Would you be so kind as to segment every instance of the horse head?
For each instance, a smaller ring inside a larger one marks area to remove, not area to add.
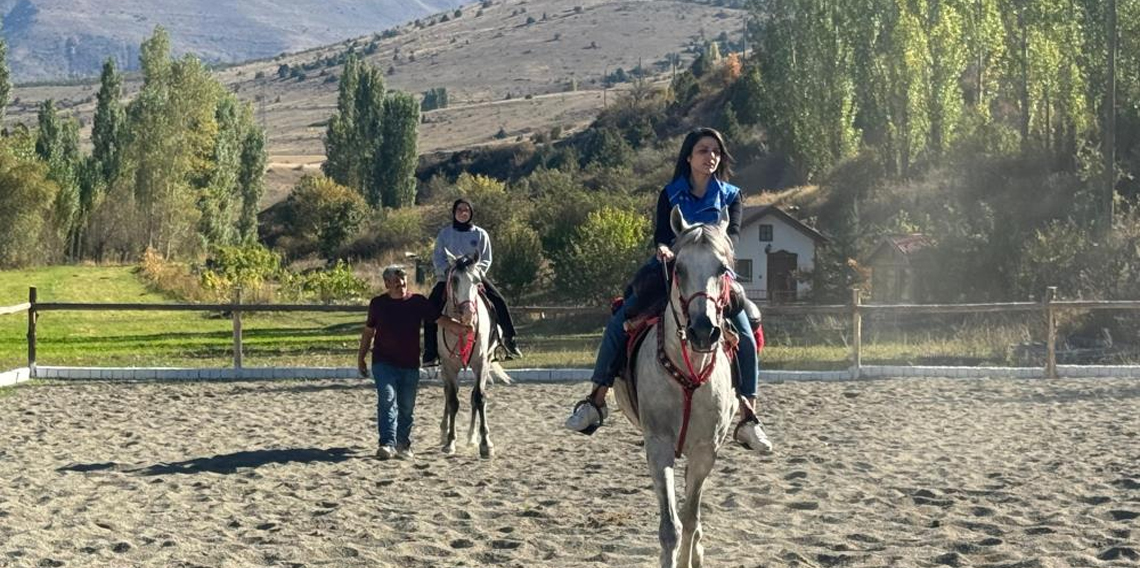
[[[681,325],[693,349],[706,352],[715,348],[723,334],[723,312],[728,302],[731,267],[735,261],[731,242],[727,236],[728,218],[723,209],[716,224],[688,224],[679,207],[674,207],[669,220],[676,236],[673,247],[675,258],[672,273],[673,290],[669,295],[674,312],[682,314]]]
[[[446,293],[448,305],[445,309],[446,313],[455,317],[464,323],[470,323],[475,315],[478,307],[479,295],[479,287],[484,275],[478,264],[479,256],[477,252],[471,255],[456,256],[445,249],[448,262],[447,286]]]

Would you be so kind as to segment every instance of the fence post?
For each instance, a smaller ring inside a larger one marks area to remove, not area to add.
[[[36,327],[38,317],[37,306],[37,287],[29,287],[29,300],[27,336],[27,349],[29,374],[31,378],[36,378],[36,340],[37,336]]]
[[[1053,303],[1056,299],[1057,287],[1051,286],[1046,289],[1044,301],[1045,316],[1047,329],[1045,338],[1046,344],[1045,378],[1057,378],[1056,348],[1057,325],[1055,308],[1053,307]]]
[[[233,362],[234,368],[238,370],[242,369],[243,360],[242,333],[242,319],[240,306],[242,302],[242,290],[240,286],[234,289],[233,303],[236,305],[232,311],[233,333]]]
[[[862,319],[860,307],[861,303],[860,289],[856,287],[851,289],[852,293],[851,305],[852,315],[852,359],[851,376],[853,380],[857,380],[861,378],[861,335]]]

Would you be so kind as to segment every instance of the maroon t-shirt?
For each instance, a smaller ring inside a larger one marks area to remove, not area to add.
[[[373,346],[373,364],[381,362],[401,368],[414,369],[419,367],[420,353],[420,329],[423,321],[434,321],[440,317],[440,312],[425,296],[418,294],[411,294],[402,299],[394,299],[386,294],[372,298],[365,326],[376,329]]]

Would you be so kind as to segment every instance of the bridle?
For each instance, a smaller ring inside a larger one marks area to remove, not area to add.
[[[451,358],[457,358],[461,361],[463,368],[467,368],[473,351],[478,327],[478,309],[476,304],[471,300],[458,301],[452,289],[452,282],[455,277],[456,268],[453,264],[448,270],[445,287],[445,295],[455,315],[461,317],[466,313],[470,313],[473,329],[457,337],[454,348],[445,341],[443,342]]]
[[[682,425],[675,451],[677,458],[681,455],[691,414],[693,392],[709,380],[715,368],[717,359],[714,352],[723,345],[723,339],[718,340],[707,350],[700,350],[692,346],[685,331],[690,323],[689,306],[695,300],[702,297],[712,301],[716,307],[716,324],[723,328],[725,319],[724,312],[729,302],[731,278],[730,271],[720,276],[720,291],[715,298],[705,291],[698,291],[687,297],[680,291],[676,275],[676,261],[671,272],[664,262],[661,270],[665,281],[667,293],[670,297],[668,304],[675,324],[686,372],[679,369],[666,352],[664,338],[664,320],[662,319],[657,331],[658,359],[667,372],[679,383],[683,390],[683,410]],[[705,363],[699,371],[694,369],[689,351],[709,355]],[[676,285],[684,320],[683,324],[670,295]]]

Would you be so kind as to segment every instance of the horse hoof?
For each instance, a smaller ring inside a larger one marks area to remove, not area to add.
[[[455,446],[453,442],[449,444],[445,445],[441,448],[441,452],[446,455],[451,455],[455,453]]]
[[[493,447],[482,445],[480,448],[480,457],[485,459],[493,457],[494,452]]]

